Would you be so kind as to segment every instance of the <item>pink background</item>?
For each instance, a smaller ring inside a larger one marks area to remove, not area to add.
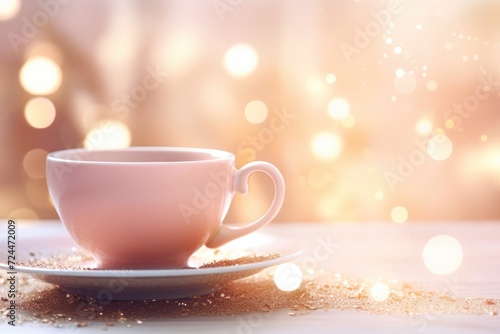
[[[499,192],[500,172],[499,96],[500,82],[499,49],[500,2],[488,1],[395,1],[95,1],[44,1],[21,1],[19,11],[10,18],[0,17],[0,216],[12,218],[56,218],[56,214],[50,202],[44,177],[45,155],[50,151],[83,146],[86,138],[104,119],[116,121],[130,136],[128,141],[119,136],[114,145],[153,146],[186,146],[216,148],[236,153],[239,166],[251,160],[268,160],[282,171],[287,187],[285,205],[275,221],[336,221],[395,220],[393,207],[404,207],[410,220],[499,219],[500,210],[495,201]],[[18,78],[22,67],[33,56],[46,56],[60,67],[63,81],[55,93],[41,94],[55,106],[55,120],[41,130],[30,125],[23,112],[28,101],[38,95],[27,92]],[[228,217],[230,221],[249,221],[261,215],[272,199],[272,186],[265,176],[254,176],[250,196],[236,199]],[[223,64],[227,51],[240,42],[250,46],[259,57],[255,65],[245,76],[235,76]],[[444,138],[453,147],[450,155],[439,161],[427,152],[428,140]],[[251,123],[244,112],[248,102],[261,100],[269,112],[261,122]],[[349,103],[349,117],[341,121],[328,113],[329,102],[338,98]],[[127,107],[123,96],[137,96]],[[14,34],[19,37],[20,45],[12,42]],[[25,26],[39,24],[34,32]]]

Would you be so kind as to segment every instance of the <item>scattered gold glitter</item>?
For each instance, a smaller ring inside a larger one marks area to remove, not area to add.
[[[225,259],[215,260],[211,262],[203,264],[198,268],[209,268],[222,267],[240,265],[254,263],[274,259],[279,257],[279,254],[271,254],[267,255],[249,255],[245,256],[235,259]]]
[[[225,251],[202,248],[193,257],[196,266],[186,268],[186,269],[195,268],[212,268],[241,265],[271,260],[279,257],[279,254],[267,254],[259,255],[243,251],[234,251],[236,250]],[[46,269],[69,270],[96,270],[95,263],[93,259],[86,251],[74,248],[71,254],[60,252],[52,254],[44,257],[38,256],[31,252],[29,256],[33,256],[28,261],[20,262],[16,265],[20,267],[41,268]],[[2,283],[0,277],[0,284]]]
[[[302,285],[295,291],[285,292],[278,289],[273,280],[274,269],[270,268],[253,276],[229,283],[216,292],[203,296],[194,296],[182,299],[133,301],[116,301],[106,304],[90,297],[67,294],[55,286],[35,280],[23,274],[18,275],[17,315],[19,323],[41,323],[58,327],[72,323],[75,327],[98,326],[104,330],[108,327],[123,324],[128,327],[140,325],[152,320],[193,316],[216,316],[287,310],[290,316],[299,316],[316,310],[327,309],[364,311],[376,314],[399,314],[411,316],[429,314],[488,314],[496,317],[500,311],[500,299],[457,297],[449,294],[427,290],[421,287],[391,279],[383,281],[390,290],[390,296],[383,302],[372,299],[370,290],[377,281],[354,278],[337,273],[317,273],[305,275]],[[8,288],[5,282],[0,287],[0,295],[5,295]],[[8,301],[1,299],[0,306],[3,310],[7,307]],[[0,277],[6,279],[6,273],[2,271]]]

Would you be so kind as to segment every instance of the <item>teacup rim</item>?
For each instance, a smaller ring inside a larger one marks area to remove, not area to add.
[[[234,160],[235,156],[233,153],[226,151],[217,149],[194,147],[166,146],[131,146],[124,148],[96,149],[82,148],[74,148],[59,150],[48,153],[47,157],[47,161],[60,162],[69,164],[73,163],[78,164],[124,164],[128,165],[157,164],[183,164],[221,161],[230,160]],[[117,161],[95,160],[86,160],[82,158],[86,153],[97,152],[120,152],[127,151],[178,152],[203,153],[212,155],[210,159],[200,159],[177,161]],[[67,153],[74,154],[74,156],[70,158],[60,156]]]

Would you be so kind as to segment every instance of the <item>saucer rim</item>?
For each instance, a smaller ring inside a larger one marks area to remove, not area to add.
[[[37,275],[76,277],[93,277],[112,278],[126,274],[128,278],[159,277],[182,277],[206,275],[211,275],[261,269],[273,266],[290,261],[297,258],[303,254],[303,250],[299,249],[294,252],[271,259],[245,264],[219,267],[205,268],[165,269],[73,269],[36,268],[23,266],[16,266],[14,270],[10,270],[7,264],[0,262],[0,270],[4,270],[8,272],[13,272]]]

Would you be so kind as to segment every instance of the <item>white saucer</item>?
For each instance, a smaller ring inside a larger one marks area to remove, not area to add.
[[[57,228],[50,228],[50,233],[27,233],[29,228],[22,232],[16,246],[16,262],[21,265],[15,267],[16,272],[25,273],[36,279],[60,286],[65,291],[69,293],[89,296],[107,302],[113,300],[136,300],[181,298],[211,293],[217,290],[226,283],[252,275],[266,268],[290,261],[301,255],[302,249],[289,240],[279,237],[257,232],[229,243],[220,248],[220,254],[233,252],[245,254],[254,254],[258,256],[275,255],[275,257],[237,265],[206,268],[170,269],[158,270],[113,270],[91,269],[65,269],[41,268],[20,263],[28,263],[35,253],[37,258],[49,257],[55,254],[73,254],[77,246],[62,226]],[[7,243],[6,238],[0,242],[0,269],[10,271],[7,262]],[[82,263],[81,268],[91,268],[93,263]]]

